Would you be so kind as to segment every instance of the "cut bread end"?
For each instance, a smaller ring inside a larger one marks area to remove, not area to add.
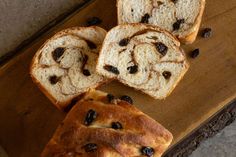
[[[107,79],[100,75],[96,73],[95,67],[101,45],[106,34],[105,30],[99,27],[94,26],[92,27],[75,27],[71,28],[61,31],[45,42],[45,43],[36,53],[32,61],[30,72],[33,82],[35,82],[41,90],[52,102],[55,106],[61,110],[65,109],[69,105],[77,100],[81,95],[87,91],[92,88],[96,88],[107,81]]]
[[[109,31],[104,41],[100,54],[96,68],[99,74],[112,79],[116,79],[125,84],[147,94],[156,99],[164,99],[170,94],[187,71],[189,67],[186,57],[183,51],[180,47],[180,44],[178,40],[168,32],[160,28],[149,25],[141,24],[124,24],[116,27]]]

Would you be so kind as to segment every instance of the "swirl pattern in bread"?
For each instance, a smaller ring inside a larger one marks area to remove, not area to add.
[[[102,47],[98,61],[97,68],[98,73],[109,78],[116,79],[129,86],[142,91],[157,99],[163,99],[167,97],[184,75],[188,69],[189,65],[177,39],[169,33],[159,28],[142,24],[126,24],[124,25],[120,25],[109,31],[104,41],[103,47]]]
[[[67,107],[74,99],[91,88],[95,88],[107,80],[104,77],[97,74],[95,69],[96,63],[101,45],[106,34],[105,30],[99,27],[93,26],[95,27],[76,27],[67,29],[59,32],[50,39],[38,50],[33,59],[31,67],[31,75],[34,81],[42,90],[49,98],[59,109],[63,109]]]

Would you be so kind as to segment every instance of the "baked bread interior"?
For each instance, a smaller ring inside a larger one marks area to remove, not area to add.
[[[130,23],[145,23],[155,25],[160,27],[173,33],[176,37],[180,39],[180,41],[187,44],[193,42],[196,38],[200,25],[205,6],[205,0],[117,0],[118,22],[119,24]]]
[[[124,24],[116,27],[109,31],[104,41],[104,43],[99,56],[97,67],[97,72],[102,75],[111,79],[116,79],[125,84],[149,95],[156,99],[163,99],[167,97],[175,87],[187,71],[189,66],[186,59],[185,55],[180,47],[179,41],[169,33],[157,27],[143,24]]]
[[[107,80],[102,76],[97,74],[95,69],[96,63],[102,43],[106,34],[105,30],[99,27],[93,26],[95,27],[76,27],[67,29],[59,32],[51,38],[45,42],[45,44],[38,50],[33,59],[30,72],[33,80],[40,88],[51,101],[60,109],[64,109],[70,104],[74,102],[77,97],[86,92],[91,88],[96,88]]]

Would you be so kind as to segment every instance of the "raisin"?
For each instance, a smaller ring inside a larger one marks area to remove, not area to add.
[[[204,38],[208,38],[212,36],[212,29],[210,28],[206,28],[202,31],[202,35],[200,35]]]
[[[82,73],[86,76],[90,76],[91,74],[89,70],[88,69],[84,69],[86,64],[87,64],[88,60],[88,55],[84,55],[82,59],[82,64],[81,69]]]
[[[88,59],[88,55],[84,54],[86,55],[83,55],[82,62],[82,68],[85,68],[83,67],[87,64],[89,57]]]
[[[158,6],[162,5],[163,3],[164,2],[158,1],[157,2]]]
[[[111,94],[107,94],[107,96],[108,102],[112,102],[112,99],[113,101],[115,97],[113,97],[115,96]]]
[[[91,41],[87,40],[85,40],[87,44],[90,49],[96,49],[97,48],[96,44]]]
[[[132,98],[126,95],[122,96],[121,95],[120,100],[122,100],[128,102],[129,104],[133,104],[133,102]]]
[[[92,75],[91,74],[89,70],[85,69],[83,71],[83,75],[88,76]]]
[[[142,147],[141,150],[142,155],[144,155],[148,157],[152,157],[154,154],[154,149],[150,147]]]
[[[167,54],[168,48],[166,45],[160,42],[159,42],[155,44],[156,48],[160,54],[162,54],[164,56]]]
[[[121,46],[127,46],[129,42],[129,39],[127,38],[123,39],[119,42],[120,47]]]
[[[84,148],[86,152],[93,152],[97,150],[97,144],[91,143],[89,143],[85,145],[81,148]]]
[[[55,61],[58,62],[59,58],[64,54],[65,50],[65,48],[61,47],[56,48],[52,53],[52,56]]]
[[[134,74],[138,72],[138,66],[137,65],[131,66],[126,69],[128,70],[130,74]]]
[[[179,0],[170,0],[174,3],[175,3]]]
[[[170,80],[171,74],[172,76],[171,72],[167,71],[164,71],[162,74],[164,78],[168,80],[169,78]]]
[[[96,111],[95,111],[91,109],[90,109],[87,114],[85,118],[84,124],[88,126],[89,125],[96,119],[97,115]]]
[[[184,19],[180,19],[176,21],[173,25],[173,30],[176,31],[174,30],[179,30],[182,23],[186,22],[185,21]]]
[[[67,105],[64,109],[64,112],[69,112],[77,102],[78,100],[77,96],[76,98],[73,98],[70,103],[71,104]]]
[[[111,127],[116,130],[121,129],[123,129],[122,124],[119,122],[112,122],[112,126]]]
[[[54,75],[50,77],[49,80],[52,85],[58,84],[57,83],[59,80],[60,82],[60,77],[58,77],[55,75]]]
[[[198,49],[196,49],[192,51],[190,55],[191,58],[195,58],[199,56],[200,52],[200,50]]]
[[[102,23],[102,20],[100,18],[96,17],[92,17],[88,19],[87,22],[87,26],[89,26],[98,25]]]
[[[106,65],[105,64],[104,69],[117,75],[121,74],[120,73],[119,70],[115,67],[110,65]]]
[[[147,13],[142,17],[141,22],[142,23],[148,23],[149,21],[150,15]]]

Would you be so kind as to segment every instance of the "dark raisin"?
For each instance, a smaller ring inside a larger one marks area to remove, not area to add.
[[[158,1],[157,2],[158,6],[162,5],[163,3],[164,2]]]
[[[86,63],[87,65],[88,59],[88,55],[85,54],[85,56],[84,54],[82,59],[83,65],[82,68],[83,67],[84,68],[83,66],[84,66],[85,66]]]
[[[106,65],[105,64],[104,69],[117,75],[121,74],[120,73],[119,70],[115,67],[110,65]]]
[[[89,70],[88,69],[84,69],[88,61],[88,55],[83,55],[82,60],[82,64],[81,69],[82,73],[86,76],[90,76],[91,74]]]
[[[59,58],[64,54],[65,48],[61,47],[56,48],[52,53],[52,56],[55,61],[58,62]]]
[[[87,114],[85,118],[84,124],[88,126],[89,125],[96,119],[97,115],[96,111],[95,111],[91,109],[90,109]]]
[[[164,71],[162,74],[164,78],[168,80],[169,78],[170,80],[171,74],[172,76],[171,72],[167,71]]]
[[[85,69],[83,71],[83,75],[88,76],[92,75],[91,74],[89,70]]]
[[[87,44],[90,49],[96,49],[97,48],[96,44],[88,40],[85,40]]]
[[[148,23],[149,21],[150,15],[147,13],[142,17],[141,22],[142,23]]]
[[[212,33],[212,29],[210,28],[206,28],[202,31],[202,35],[200,35],[204,38],[208,38],[211,37]]]
[[[100,18],[96,17],[92,17],[88,19],[87,22],[87,26],[89,26],[98,25],[102,23],[102,20]]]
[[[196,49],[192,51],[190,55],[191,58],[195,58],[199,56],[200,52],[200,50],[198,49]]]
[[[176,31],[174,30],[179,30],[182,23],[186,22],[185,21],[184,19],[180,19],[176,21],[173,25],[173,30]]]
[[[167,54],[168,48],[166,45],[160,42],[159,42],[155,44],[156,48],[160,54],[162,54],[164,56]]]
[[[145,37],[148,39],[158,40],[159,39],[155,36],[150,36],[152,37]]]
[[[93,152],[97,150],[97,144],[91,143],[89,143],[85,145],[81,148],[84,148],[86,152]]]
[[[129,39],[127,38],[123,39],[119,42],[120,47],[121,46],[127,46],[129,42]]]
[[[138,72],[138,66],[137,65],[131,66],[126,69],[128,70],[130,74],[134,74]]]
[[[126,95],[122,96],[121,95],[120,100],[122,100],[128,102],[129,104],[133,104],[133,102],[132,98]]]
[[[154,154],[154,149],[150,147],[142,147],[141,150],[142,155],[144,155],[148,157],[152,157]]]
[[[170,0],[174,3],[176,3],[178,1],[176,0]]]
[[[60,77],[58,77],[55,75],[54,75],[50,77],[49,80],[52,85],[58,84],[57,83],[59,80],[60,82]]]
[[[74,107],[78,100],[77,96],[76,98],[73,98],[70,103],[71,104],[67,105],[64,109],[64,112],[69,112],[73,107],[73,105]]]
[[[115,96],[111,94],[107,94],[107,96],[108,102],[112,102],[112,99],[113,101],[115,97],[113,97]]]
[[[119,122],[112,122],[112,126],[111,127],[116,130],[121,129],[123,129],[122,124]]]

